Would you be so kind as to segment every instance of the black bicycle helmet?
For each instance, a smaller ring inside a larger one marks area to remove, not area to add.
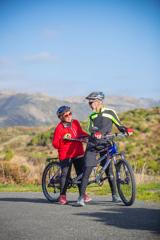
[[[105,96],[103,93],[104,92],[93,92],[89,94],[86,98],[88,100],[98,100],[96,99],[100,100],[103,100]]]
[[[70,107],[68,106],[64,106],[66,105],[59,107],[57,111],[57,116],[60,117],[61,116],[66,112],[70,111]]]

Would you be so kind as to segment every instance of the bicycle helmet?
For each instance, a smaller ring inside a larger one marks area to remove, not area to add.
[[[89,94],[86,98],[88,100],[101,100],[101,102],[104,98],[106,96],[102,93],[104,92],[93,92]]]
[[[66,112],[70,111],[70,107],[68,106],[64,106],[66,105],[59,107],[57,111],[57,116],[60,117],[61,116]]]

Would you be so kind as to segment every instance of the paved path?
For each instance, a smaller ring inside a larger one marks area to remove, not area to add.
[[[75,201],[78,195],[72,194],[69,195],[69,204],[65,206],[61,206],[56,203],[52,204],[47,202],[41,193],[0,193],[0,240],[120,240],[129,240],[136,239],[134,240],[160,239],[160,205],[149,203],[137,202],[131,207],[126,207],[120,203],[114,204],[111,202],[109,197],[95,197],[93,202],[84,207],[77,207]]]

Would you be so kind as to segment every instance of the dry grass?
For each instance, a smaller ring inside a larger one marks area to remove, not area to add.
[[[136,173],[135,176],[137,186],[139,184],[145,184],[146,183],[147,184],[151,182],[158,183],[160,182],[160,176],[149,175],[143,174],[145,173],[140,174]]]
[[[16,127],[14,128],[10,128],[0,129],[0,182],[4,182],[8,183],[12,182],[33,183],[41,183],[41,178],[43,170],[45,165],[45,161],[47,157],[54,157],[58,154],[53,148],[50,143],[45,146],[41,146],[33,145],[28,146],[28,142],[36,136],[46,131],[48,131],[48,127],[33,128],[25,127]],[[155,109],[145,110],[137,110],[131,111],[122,115],[123,121],[126,126],[132,126],[135,130],[135,134],[131,137],[123,141],[120,141],[120,151],[126,151],[126,158],[130,163],[133,167],[136,174],[136,178],[137,184],[141,183],[156,182],[160,180],[159,177],[153,175],[159,175],[160,151],[160,140],[159,138],[160,132],[159,123],[160,125],[159,116],[159,108]],[[14,153],[11,159],[6,160],[6,150],[7,148]],[[84,129],[86,127],[86,123],[82,123]]]

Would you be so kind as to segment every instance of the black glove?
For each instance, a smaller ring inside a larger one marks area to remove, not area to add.
[[[129,136],[133,134],[134,130],[132,128],[128,128],[124,126],[120,126],[119,129],[122,133],[127,133],[128,136],[129,134]]]
[[[119,126],[118,128],[120,132],[125,133],[129,134],[128,133],[127,128],[124,126]]]

